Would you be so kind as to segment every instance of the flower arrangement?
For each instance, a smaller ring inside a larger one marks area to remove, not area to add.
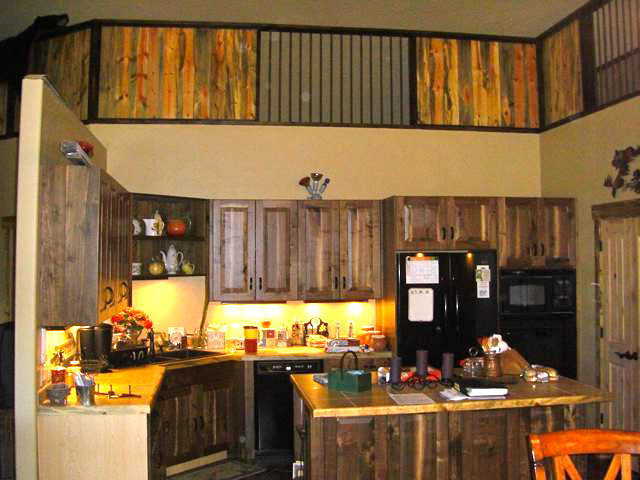
[[[142,311],[128,307],[117,314],[112,316],[111,320],[114,327],[114,331],[120,333],[126,333],[136,337],[137,337],[144,328],[151,329],[153,324],[149,319],[148,315]]]

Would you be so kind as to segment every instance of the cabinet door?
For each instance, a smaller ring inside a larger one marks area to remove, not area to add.
[[[199,424],[200,428],[199,433],[201,440],[202,451],[200,455],[208,455],[223,450],[228,449],[231,443],[230,433],[231,429],[229,423],[232,417],[231,408],[231,386],[222,382],[212,382],[200,386],[202,398],[202,413],[200,417]]]
[[[545,198],[541,200],[540,217],[541,231],[539,237],[539,245],[536,253],[544,258],[544,265],[548,267],[563,268],[575,266],[575,249],[576,251],[574,200],[565,198]]]
[[[116,219],[117,211],[117,192],[115,191],[114,184],[108,176],[103,174],[100,178],[100,217],[99,230],[100,234],[99,249],[99,260],[100,264],[99,277],[99,292],[98,321],[101,322],[113,315],[117,300],[116,296],[117,292],[114,286],[115,271],[114,260],[116,253],[113,249],[115,248],[115,241],[117,234],[115,231],[117,227]]]
[[[396,244],[396,249],[403,250],[439,249],[447,247],[449,235],[447,221],[447,206],[446,197],[397,197],[396,202]]]
[[[449,201],[449,218],[450,224],[448,232],[452,247],[458,249],[468,249],[472,248],[487,249],[497,249],[497,209],[496,198],[488,197],[452,197]]]
[[[212,238],[213,251],[212,300],[225,301],[250,301],[255,299],[255,201],[214,200],[213,205],[212,219],[213,218]]]
[[[160,442],[160,456],[154,461],[167,467],[193,458],[193,445],[196,427],[194,420],[194,414],[191,403],[192,399],[191,387],[185,386],[169,390],[165,390],[160,393],[155,407],[159,413],[161,425],[160,434],[156,437],[156,441]]]
[[[340,297],[344,299],[364,299],[381,297],[381,260],[380,201],[341,201],[340,209]]]
[[[338,259],[339,241],[339,204],[334,201],[302,201],[298,203],[299,227],[299,298],[307,300],[335,299],[339,297],[339,263]]]
[[[257,279],[256,300],[291,300],[297,298],[298,271],[297,230],[297,201],[265,201],[256,201],[256,275]]]
[[[500,237],[499,266],[510,268],[524,268],[534,266],[535,262],[534,251],[538,236],[538,198],[517,198],[504,198],[500,200]]]

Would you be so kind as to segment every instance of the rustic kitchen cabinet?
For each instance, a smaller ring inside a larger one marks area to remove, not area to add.
[[[167,372],[150,416],[150,478],[155,479],[163,479],[170,475],[177,465],[204,458],[203,465],[207,462],[205,457],[234,447],[238,439],[235,433],[239,427],[233,421],[243,413],[241,402],[236,401],[240,387],[235,379],[234,362],[223,362],[203,366],[189,367]]]
[[[575,213],[574,200],[567,198],[526,198],[508,197],[500,199],[499,204],[500,233],[499,266],[506,268],[575,268],[576,235],[575,230]]]
[[[393,197],[386,200],[388,206],[385,210],[390,213],[385,217],[386,226],[394,230],[393,240],[396,250],[418,250],[465,249],[476,248],[489,249],[497,247],[497,206],[495,197]]]
[[[168,275],[151,275],[148,271],[148,266],[154,259],[161,261],[161,251],[166,252],[171,244],[184,254],[183,263],[192,263],[195,268],[192,274],[188,274],[179,269],[172,277],[187,276],[207,276],[209,269],[209,200],[197,198],[180,197],[143,194],[133,194],[132,201],[132,217],[140,222],[145,218],[152,218],[157,210],[166,225],[161,236],[146,236],[143,224],[141,233],[133,236],[133,242],[132,261],[142,263],[142,273],[133,277],[133,280],[166,279]],[[184,235],[172,236],[167,234],[167,222],[172,219],[179,219],[185,221],[187,228]]]
[[[307,300],[364,299],[380,297],[381,292],[381,233],[380,202],[371,200],[350,200],[348,201],[301,201],[298,208],[299,222],[299,276],[300,298]]]
[[[211,299],[222,301],[279,301],[296,299],[298,290],[297,201],[251,200],[213,200],[212,207],[213,228],[211,230],[213,250],[212,265]]]
[[[130,194],[117,182],[104,171],[94,166],[59,165],[54,168],[51,175],[44,181],[40,221],[41,242],[38,261],[39,275],[38,317],[42,326],[94,325],[108,318],[117,311],[130,303],[131,287],[131,239],[130,235],[131,207]]]

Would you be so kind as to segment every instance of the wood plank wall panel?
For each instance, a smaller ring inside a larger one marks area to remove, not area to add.
[[[548,125],[583,111],[582,72],[580,50],[579,21],[577,20],[557,32],[545,38],[543,42],[543,56],[542,60],[544,81],[545,103],[545,125]]]
[[[91,29],[81,30],[35,42],[32,52],[30,68],[30,73],[46,74],[53,85],[69,107],[80,119],[87,119],[88,113],[88,97]]]
[[[161,27],[102,27],[99,108],[99,118],[138,119],[212,119],[253,120],[256,116],[256,30]]]
[[[477,126],[487,127],[538,128],[539,120],[536,51],[535,44],[489,41],[433,38],[419,37],[417,41],[417,91],[419,124],[428,125]]]

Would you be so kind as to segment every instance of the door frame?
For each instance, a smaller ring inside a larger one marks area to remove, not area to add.
[[[602,239],[600,233],[602,221],[615,218],[619,219],[628,218],[640,217],[640,199],[629,200],[605,203],[592,206],[592,218],[594,222],[594,258],[595,264],[594,283],[597,287],[595,291],[596,321],[596,362],[597,366],[596,373],[596,380],[599,387],[602,383],[602,353],[601,349],[602,337],[602,326],[600,322],[602,307],[602,294],[599,282],[600,261],[599,256],[602,246]]]

